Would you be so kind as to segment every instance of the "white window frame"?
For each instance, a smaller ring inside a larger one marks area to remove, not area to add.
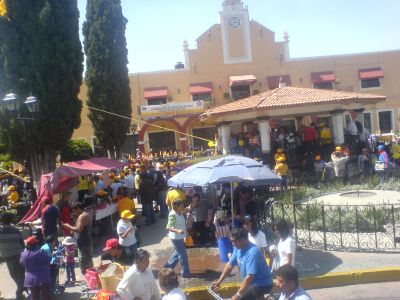
[[[360,91],[373,90],[378,90],[383,88],[382,85],[382,78],[378,78],[380,84],[379,87],[372,87],[366,88],[362,88],[362,79],[359,79],[359,85]]]
[[[378,109],[380,110],[376,110],[377,122],[377,130],[381,131],[380,127],[379,112],[385,112],[389,111],[393,114],[391,114],[391,118],[392,128],[390,129],[394,130],[394,109]]]
[[[210,95],[210,102],[212,102],[213,98],[212,92],[208,93],[204,93],[200,94],[197,95]],[[199,101],[207,101],[203,99],[201,100],[194,100],[194,94],[191,94],[191,98],[192,102]]]
[[[229,88],[230,98],[232,101],[236,101],[241,100],[246,98],[237,99],[233,99],[233,94],[232,87],[235,87],[233,86],[232,86]],[[248,84],[249,88],[249,97],[251,97],[253,93],[253,84]],[[245,86],[244,84],[243,86]]]
[[[371,122],[371,133],[370,131],[371,135],[374,131],[375,132],[373,124],[373,112],[371,111],[364,111],[363,114],[363,127],[365,127],[364,120],[364,114],[370,114]]]
[[[164,105],[162,104],[149,104],[149,99],[150,101],[153,100],[159,100],[164,99],[164,98],[157,98],[147,99],[146,97],[147,106]],[[168,102],[168,97],[165,97],[165,98],[165,103],[163,104],[167,104]]]

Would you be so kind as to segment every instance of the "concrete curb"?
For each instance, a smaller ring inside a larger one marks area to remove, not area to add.
[[[335,272],[324,275],[311,277],[306,277],[300,278],[300,282],[303,288],[307,289],[316,289],[342,286],[358,284],[374,283],[394,281],[400,281],[400,267],[391,267],[389,268],[384,268],[364,269],[342,272]],[[208,292],[206,286],[199,287],[194,287],[185,289],[185,292],[188,296],[188,300],[203,300],[212,299]],[[236,293],[240,283],[228,283],[223,285],[222,285],[218,292],[222,297],[229,297]],[[273,292],[278,292],[277,286],[274,286]]]

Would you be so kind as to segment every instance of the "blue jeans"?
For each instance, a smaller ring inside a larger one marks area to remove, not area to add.
[[[182,276],[184,276],[189,275],[190,271],[189,270],[189,265],[187,253],[185,245],[183,239],[171,239],[172,242],[174,247],[174,251],[172,255],[164,266],[164,267],[174,269],[178,262],[178,260],[181,264],[181,272]]]
[[[151,224],[156,222],[156,219],[155,214],[153,208],[153,204],[152,202],[150,203],[142,203],[143,210],[146,217],[146,222],[147,224]]]
[[[125,250],[128,255],[129,256],[134,258],[135,259],[136,259],[137,249],[137,243],[134,244],[129,246],[124,246]]]
[[[158,202],[160,206],[160,217],[164,217],[168,216],[169,213],[167,204],[166,203],[166,199],[167,191],[165,190],[160,190],[158,194]]]
[[[66,267],[67,281],[70,282],[75,282],[76,280],[74,268],[75,267],[75,263],[73,262],[69,263],[66,263]]]

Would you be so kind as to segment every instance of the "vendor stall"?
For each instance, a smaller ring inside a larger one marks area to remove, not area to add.
[[[94,173],[105,171],[105,170],[118,169],[122,168],[128,164],[128,162],[123,163],[117,160],[108,159],[104,157],[95,158],[68,163],[57,168],[53,173],[42,175],[39,184],[38,200],[37,200],[29,211],[20,222],[21,223],[29,222],[35,220],[39,214],[42,200],[48,197],[53,197],[53,195],[69,189],[77,184],[79,176],[85,176]],[[111,208],[105,208],[105,210],[100,212],[99,216],[103,216],[107,214],[112,214],[111,210],[115,210],[114,206]]]

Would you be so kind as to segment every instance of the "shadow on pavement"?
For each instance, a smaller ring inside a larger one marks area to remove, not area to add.
[[[296,267],[299,271],[300,276],[313,276],[322,275],[327,273],[331,271],[344,262],[339,258],[332,253],[320,250],[300,248],[296,250]]]

